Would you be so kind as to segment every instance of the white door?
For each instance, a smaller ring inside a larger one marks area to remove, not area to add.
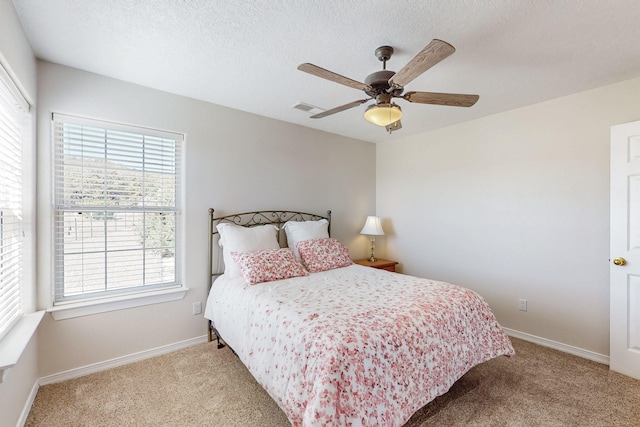
[[[610,248],[610,369],[640,379],[640,121],[611,127],[611,165]]]

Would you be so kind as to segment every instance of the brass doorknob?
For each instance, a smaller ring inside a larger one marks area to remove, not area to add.
[[[626,264],[626,260],[624,258],[620,257],[619,258],[615,258],[613,261],[613,264],[618,266],[622,266]]]

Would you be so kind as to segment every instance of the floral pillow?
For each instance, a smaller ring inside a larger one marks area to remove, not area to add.
[[[259,283],[284,279],[293,277],[304,276],[309,274],[301,264],[296,260],[292,251],[288,248],[271,249],[241,252],[231,252],[231,256],[240,269],[247,283],[252,285]]]
[[[338,240],[334,238],[320,238],[303,241],[297,243],[297,248],[303,263],[309,272],[319,272],[337,268],[345,267],[354,264],[349,256],[348,249]]]

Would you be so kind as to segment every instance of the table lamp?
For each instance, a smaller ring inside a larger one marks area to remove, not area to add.
[[[384,235],[384,232],[381,223],[380,219],[376,216],[368,216],[364,226],[359,234],[369,235],[371,238],[371,255],[368,261],[372,262],[378,261],[375,257],[375,236]]]

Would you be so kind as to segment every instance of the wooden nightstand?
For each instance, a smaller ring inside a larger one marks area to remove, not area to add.
[[[388,260],[382,259],[378,259],[374,262],[372,262],[367,259],[359,259],[354,261],[354,263],[365,266],[371,267],[388,271],[395,272],[395,267],[399,262]]]

